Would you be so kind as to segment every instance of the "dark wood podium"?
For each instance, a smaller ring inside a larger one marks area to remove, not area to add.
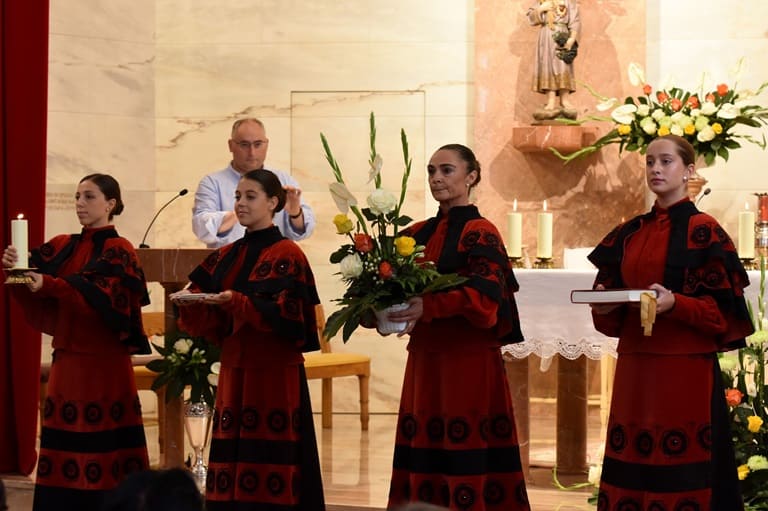
[[[212,249],[149,249],[136,249],[147,280],[151,282],[159,282],[164,290],[165,332],[172,332],[177,330],[172,304],[169,299],[169,295],[183,288],[188,281],[188,274],[208,256]],[[182,400],[178,398],[167,403],[159,402],[157,407],[164,407],[165,419],[160,426],[159,436],[160,462],[161,466],[167,468],[183,466],[184,444],[184,437],[182,407]]]

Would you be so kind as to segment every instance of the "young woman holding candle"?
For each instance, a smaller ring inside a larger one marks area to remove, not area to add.
[[[400,234],[415,237],[417,245],[425,245],[424,258],[434,262],[441,273],[457,273],[469,279],[462,286],[446,291],[425,294],[409,300],[409,309],[389,314],[391,321],[406,322],[410,339],[400,406],[388,509],[413,501],[424,501],[458,510],[469,509],[480,511],[495,509],[526,511],[530,509],[521,464],[511,399],[500,350],[501,345],[523,341],[514,294],[518,288],[501,236],[493,223],[484,218],[469,200],[470,190],[480,182],[480,165],[472,151],[463,145],[451,144],[442,147],[431,157],[427,170],[430,189],[439,207],[436,217],[414,224]]]
[[[59,235],[32,252],[29,264],[37,270],[25,272],[32,280],[29,284],[10,286],[12,295],[22,306],[27,319],[33,326],[52,336],[53,356],[43,417],[33,509],[37,511],[58,509],[99,510],[106,491],[113,490],[128,473],[148,469],[148,458],[140,406],[130,354],[151,352],[141,322],[141,306],[149,303],[145,279],[132,244],[118,235],[110,220],[124,210],[119,185],[109,174],[91,174],[80,180],[75,197],[76,213],[83,228],[80,234]],[[19,258],[16,247],[8,246],[2,256],[3,269],[13,268]]]
[[[694,173],[695,149],[682,138],[670,134],[650,142],[646,154],[646,181],[656,200],[651,211],[619,225],[590,253],[589,260],[599,269],[594,288],[647,288],[657,290],[656,319],[649,336],[642,333],[640,308],[626,304],[592,305],[594,325],[603,334],[619,338],[617,363],[598,501],[599,509],[690,509],[718,511],[743,509],[717,352],[741,347],[754,329],[742,294],[749,281],[730,238],[713,217],[699,211],[687,195],[687,179]]]

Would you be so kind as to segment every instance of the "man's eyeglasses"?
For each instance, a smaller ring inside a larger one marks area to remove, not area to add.
[[[269,142],[266,140],[256,140],[254,141],[242,141],[236,142],[237,146],[244,150],[248,150],[251,146],[255,149],[258,149]]]

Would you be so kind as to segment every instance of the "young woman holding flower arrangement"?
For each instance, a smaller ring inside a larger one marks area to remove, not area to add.
[[[744,346],[744,339],[754,331],[742,291],[749,282],[731,239],[713,217],[699,211],[687,196],[686,183],[694,171],[695,151],[684,138],[669,134],[652,140],[646,150],[646,178],[649,189],[657,196],[651,211],[619,225],[601,241],[588,258],[599,269],[594,288],[645,288],[657,290],[656,321],[649,335],[644,335],[639,308],[624,304],[592,305],[595,328],[606,335],[619,338],[617,364],[597,509],[689,510],[742,510],[728,411],[716,353]]]
[[[216,398],[207,482],[206,509],[210,511],[290,509],[308,511],[325,509],[317,446],[302,353],[319,349],[314,305],[319,303],[313,274],[305,255],[296,243],[283,237],[272,221],[274,214],[285,206],[285,193],[277,177],[269,171],[262,169],[246,172],[238,185],[235,198],[235,211],[246,232],[243,238],[214,252],[190,274],[191,286],[171,297],[180,310],[180,327],[191,334],[202,336],[221,345],[221,365]]]
[[[408,323],[405,331],[410,337],[397,429],[389,503],[390,509],[409,501],[423,501],[458,509],[519,511],[530,509],[521,464],[512,405],[500,350],[501,345],[523,341],[514,295],[518,287],[499,232],[469,201],[470,190],[480,182],[480,166],[471,150],[463,145],[452,144],[441,147],[431,158],[428,166],[429,184],[433,196],[440,204],[437,216],[404,229],[401,235],[414,238],[417,246],[424,246],[423,260],[435,262],[438,272],[445,274],[455,272],[467,279],[462,285],[443,291],[426,293],[409,299],[407,309],[389,314],[389,320]]]

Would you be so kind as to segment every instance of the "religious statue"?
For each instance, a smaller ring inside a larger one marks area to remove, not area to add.
[[[577,55],[580,32],[580,21],[578,0],[538,0],[535,5],[528,10],[527,15],[529,22],[535,26],[541,26],[537,45],[533,86],[533,90],[546,95],[546,104],[534,111],[535,120],[547,120],[564,117],[574,120],[577,116],[577,111],[570,99],[571,93],[575,91],[575,77],[573,67],[573,61]]]

